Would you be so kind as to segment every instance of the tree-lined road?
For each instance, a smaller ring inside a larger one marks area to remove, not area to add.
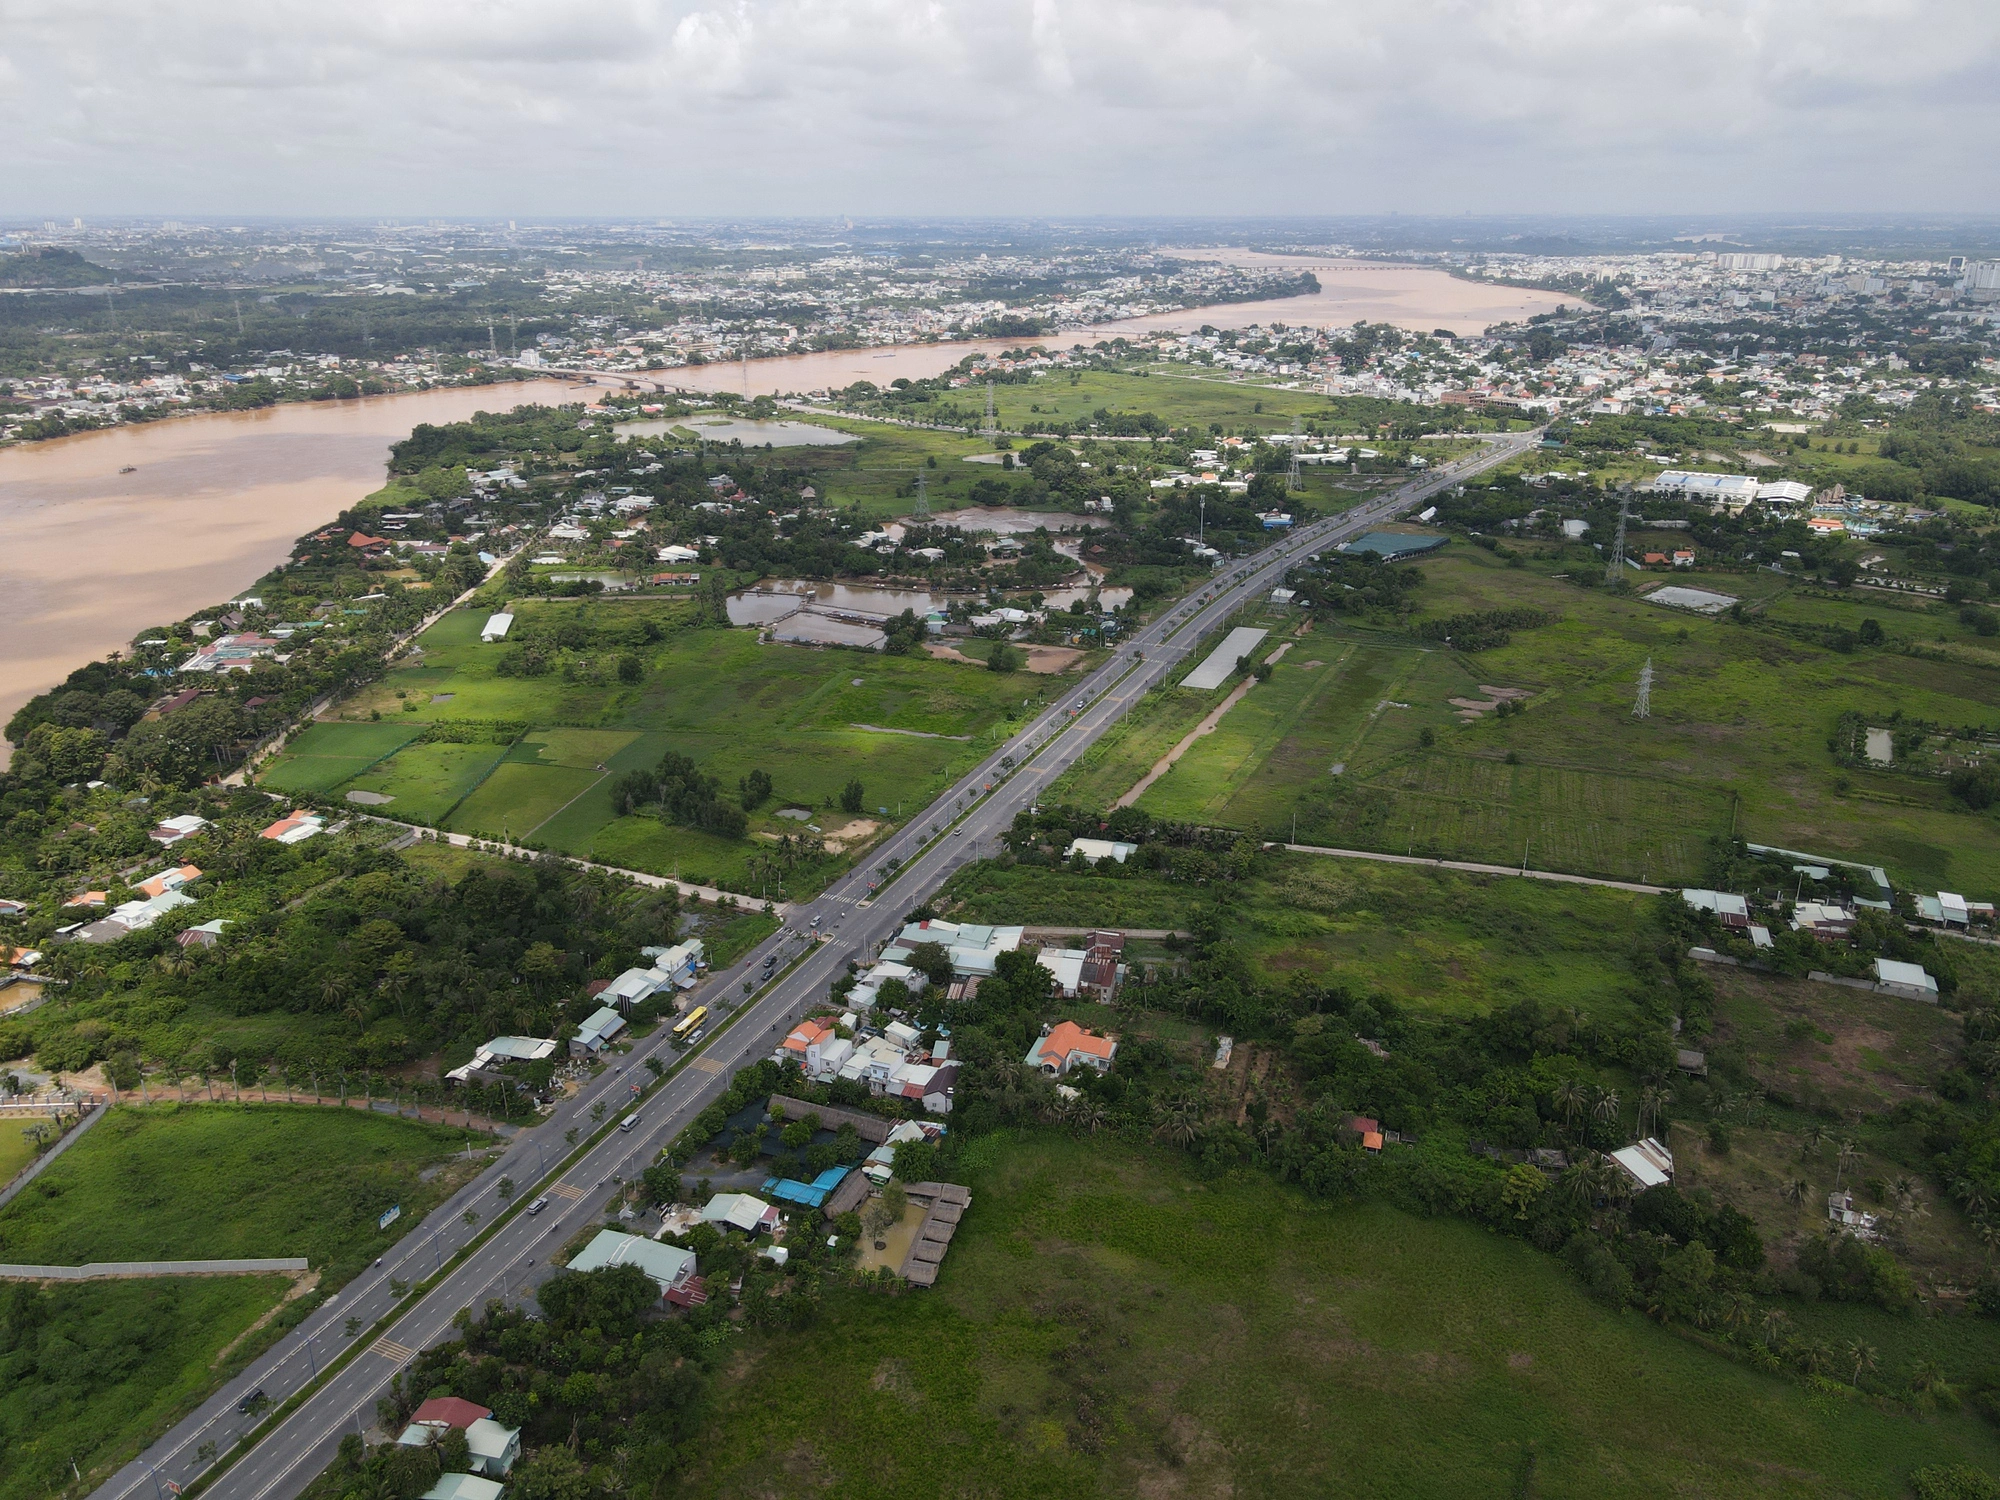
[[[259,1422],[237,1407],[254,1390],[282,1403],[348,1348],[347,1321],[367,1330],[394,1307],[389,1281],[416,1282],[438,1271],[508,1206],[497,1195],[502,1176],[519,1185],[515,1203],[546,1193],[550,1206],[537,1215],[519,1212],[216,1480],[210,1489],[225,1500],[292,1500],[332,1457],[343,1433],[364,1429],[388,1381],[421,1349],[451,1336],[453,1316],[499,1295],[518,1295],[547,1272],[546,1255],[600,1212],[617,1189],[612,1179],[633,1177],[749,1063],[769,1053],[804,1008],[823,998],[850,959],[868,959],[899,928],[903,913],[940,887],[955,870],[992,850],[997,836],[1149,689],[1162,682],[1241,608],[1267,594],[1303,556],[1341,542],[1534,445],[1538,432],[1490,439],[1483,450],[1332,518],[1297,529],[1250,558],[1237,560],[1126,642],[1024,728],[819,898],[791,907],[788,926],[729,970],[709,976],[697,996],[721,1015],[759,984],[769,954],[779,976],[697,1054],[681,1059],[662,1026],[532,1129],[491,1152],[490,1165],[273,1349],[98,1489],[93,1500],[166,1500],[166,1485],[186,1486]],[[541,1179],[570,1153],[563,1132],[621,1118],[641,1086],[652,1086],[632,1130],[611,1129],[554,1182]],[[647,1059],[678,1068],[655,1087]]]

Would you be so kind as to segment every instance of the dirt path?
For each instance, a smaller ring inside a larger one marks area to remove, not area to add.
[[[973,738],[969,735],[947,735],[942,733],[883,727],[859,722],[851,722],[850,727],[869,732],[925,738],[968,742]]]
[[[1640,894],[1660,894],[1669,889],[1640,883],[1499,865],[1413,856],[1398,856],[1388,853],[1286,843],[1270,847],[1282,847],[1289,851],[1329,857],[1408,865],[1424,866],[1470,873],[1515,877],[1620,890]]]
[[[1153,766],[1136,785],[1113,804],[1113,811],[1132,805],[1191,748],[1198,739],[1212,733],[1224,716],[1245,697],[1257,680],[1254,676],[1248,676],[1186,736]],[[1288,641],[1280,645],[1266,659],[1266,664],[1275,664],[1290,648],[1293,643]]]

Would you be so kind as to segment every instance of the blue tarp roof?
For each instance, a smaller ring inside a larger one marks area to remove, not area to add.
[[[815,1208],[822,1206],[826,1199],[845,1178],[850,1169],[846,1167],[832,1167],[821,1173],[810,1184],[791,1179],[770,1178],[763,1183],[763,1191],[766,1196]]]

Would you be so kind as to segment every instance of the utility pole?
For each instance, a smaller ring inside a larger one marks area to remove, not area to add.
[[[1613,554],[1607,569],[1607,583],[1615,583],[1621,580],[1625,557],[1625,544],[1630,500],[1629,489],[1621,498],[1620,511],[1616,530]]]

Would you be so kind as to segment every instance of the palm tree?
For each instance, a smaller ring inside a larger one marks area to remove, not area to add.
[[[1673,1101],[1673,1094],[1662,1086],[1649,1085],[1642,1089],[1638,1103],[1638,1124],[1641,1135],[1654,1135],[1663,1119],[1666,1107]]]
[[[1721,1320],[1732,1329],[1747,1328],[1757,1312],[1754,1298],[1747,1292],[1739,1288],[1730,1291],[1724,1295],[1721,1306]]]
[[[1592,1107],[1592,1114],[1599,1123],[1610,1124],[1617,1120],[1621,1102],[1618,1093],[1614,1090],[1599,1089]]]
[[[1910,1381],[1911,1389],[1921,1397],[1934,1398],[1944,1395],[1949,1389],[1943,1370],[1934,1360],[1924,1359],[1918,1361],[1913,1367]]]
[[[1840,1189],[1842,1173],[1858,1158],[1859,1151],[1851,1141],[1842,1141],[1836,1154],[1836,1180],[1834,1188],[1837,1193]]]
[[[1873,1371],[1878,1365],[1878,1354],[1875,1349],[1858,1338],[1849,1342],[1845,1349],[1853,1367],[1852,1383],[1857,1385],[1864,1370]]]
[[[1566,1124],[1573,1128],[1577,1117],[1585,1110],[1587,1094],[1584,1085],[1574,1078],[1567,1078],[1558,1083],[1552,1091],[1552,1102],[1565,1119]]]
[[[1801,1156],[1816,1156],[1826,1137],[1823,1127],[1815,1124],[1808,1127],[1801,1135]]]
[[[1599,1188],[1599,1178],[1594,1155],[1588,1153],[1562,1172],[1557,1186],[1565,1200],[1573,1207],[1587,1209],[1596,1199]]]
[[[1980,1240],[1987,1252],[1990,1260],[2000,1251],[2000,1223],[1989,1217],[1981,1217],[1977,1222],[1977,1232]]]
[[[1761,1321],[1761,1326],[1767,1346],[1776,1346],[1784,1337],[1790,1322],[1789,1315],[1781,1309],[1773,1308],[1765,1312]]]
[[[1952,1191],[1970,1215],[1977,1217],[1984,1215],[1992,1206],[1991,1196],[1984,1184],[1974,1178],[1960,1177],[1953,1182]]]
[[[1156,1134],[1173,1144],[1184,1148],[1192,1144],[1199,1134],[1201,1122],[1201,1112],[1196,1102],[1189,1097],[1181,1096],[1165,1103],[1161,1111],[1161,1122],[1156,1128]]]
[[[1811,1191],[1810,1185],[1804,1178],[1794,1178],[1783,1188],[1783,1196],[1794,1205],[1803,1205]]]
[[[1833,1364],[1833,1350],[1825,1341],[1816,1340],[1802,1347],[1799,1357],[1801,1367],[1806,1374],[1810,1375],[1822,1373]]]

